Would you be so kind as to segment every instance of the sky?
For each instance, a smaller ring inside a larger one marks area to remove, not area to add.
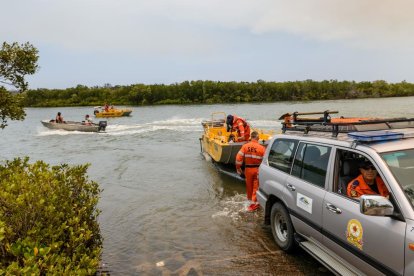
[[[56,88],[63,89],[80,85],[90,86],[145,84],[170,84],[190,80],[237,81],[254,82],[258,80],[282,82],[311,79],[316,80],[344,80],[367,81],[384,80],[388,82],[414,82],[414,1],[410,0],[146,0],[0,0],[0,41],[21,43],[30,42],[39,50],[39,72],[27,78],[30,88]]]

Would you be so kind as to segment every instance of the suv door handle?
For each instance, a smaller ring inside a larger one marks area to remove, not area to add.
[[[326,208],[330,211],[337,214],[341,214],[342,213],[341,209],[340,209],[333,205],[329,203],[326,203]]]
[[[295,186],[294,186],[291,184],[286,184],[287,188],[291,190],[291,191],[295,191],[296,190]]]

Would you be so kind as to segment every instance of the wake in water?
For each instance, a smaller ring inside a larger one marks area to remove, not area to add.
[[[206,118],[176,118],[174,117],[170,119],[139,124],[108,124],[106,131],[98,134],[99,135],[105,135],[116,136],[140,134],[148,133],[163,130],[182,132],[202,132],[203,130],[201,123]],[[53,130],[43,127],[38,129],[38,136],[42,136],[59,135],[63,136],[68,135],[97,135],[97,133],[90,133],[75,131]],[[276,121],[266,120],[261,120],[257,121],[248,121],[255,128],[277,129],[277,128],[280,123]]]
[[[201,123],[202,119],[198,118],[194,119],[179,119],[174,118],[166,120],[139,124],[110,124],[106,127],[106,131],[101,133],[89,133],[76,131],[54,130],[48,129],[44,127],[38,129],[38,136],[61,135],[106,135],[115,136],[130,135],[147,133],[162,130],[166,130],[184,132],[201,132],[202,130]]]

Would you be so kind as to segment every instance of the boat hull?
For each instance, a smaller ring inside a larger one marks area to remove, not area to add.
[[[48,121],[44,120],[40,122],[46,127],[50,129],[57,129],[69,131],[93,132],[105,131],[105,127],[100,126],[99,124],[87,125],[83,124],[80,122],[66,121],[66,123],[56,123],[53,121]],[[105,125],[106,127],[106,123],[105,121]]]
[[[98,118],[109,117],[116,117],[131,116],[129,115],[133,112],[132,111],[131,109],[112,109],[114,110],[105,111],[95,112],[95,116]]]
[[[203,135],[201,139],[203,152],[207,153],[214,161],[218,163],[229,164],[235,164],[236,155],[244,143],[222,143],[221,141],[209,138],[207,135]]]

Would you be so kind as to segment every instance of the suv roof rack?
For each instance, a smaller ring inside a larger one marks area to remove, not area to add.
[[[307,112],[301,113],[297,112],[284,114],[278,119],[283,119],[282,126],[282,133],[289,131],[300,131],[306,134],[310,131],[327,132],[331,132],[333,137],[337,137],[339,133],[343,133],[367,131],[372,131],[396,129],[407,128],[414,128],[414,118],[380,118],[358,117],[352,117],[346,118],[341,116],[340,118],[331,118],[330,114],[336,114],[340,112],[336,111],[331,111],[327,110],[322,112]],[[299,117],[305,115],[316,115],[318,114],[324,115],[321,117]]]

